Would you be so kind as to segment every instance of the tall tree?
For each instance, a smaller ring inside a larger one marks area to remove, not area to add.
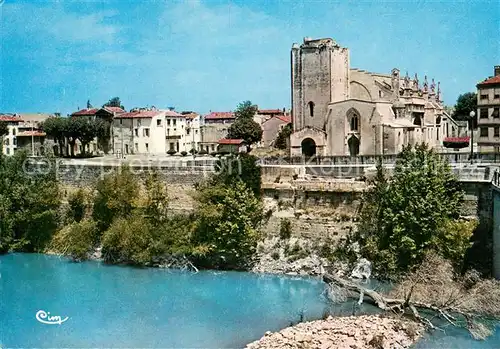
[[[75,117],[67,119],[67,120],[64,124],[64,134],[70,147],[70,156],[73,157],[75,156],[74,151],[74,147],[75,149],[76,142],[80,136],[80,132],[79,123],[74,121],[79,119]]]
[[[89,121],[83,118],[75,118],[71,121],[76,124],[74,126],[77,131],[77,136],[76,134],[77,139],[81,141],[82,147],[82,155],[86,155],[86,149],[89,143],[97,137],[97,130],[98,124],[94,120]]]
[[[468,93],[461,94],[458,98],[456,103],[454,112],[453,116],[455,120],[460,120],[465,121],[469,120],[470,116],[469,115],[471,111],[477,112],[477,93],[471,92],[466,92]],[[476,127],[477,123],[474,119],[474,127]],[[477,114],[476,117],[477,119]]]
[[[54,139],[54,140],[59,146],[59,155],[63,157],[64,153],[65,138],[66,124],[69,119],[65,118],[57,117],[53,117],[55,118],[50,118],[44,121],[41,127],[46,134]]]
[[[227,138],[232,139],[241,139],[245,140],[248,145],[250,145],[261,141],[263,132],[261,127],[258,123],[253,120],[253,118],[256,113],[258,109],[256,105],[253,105],[250,101],[246,101],[239,104],[235,112],[235,120],[233,124],[229,127],[228,134]]]
[[[426,253],[432,249],[458,266],[462,263],[474,226],[462,225],[458,219],[460,206],[463,199],[463,193],[448,163],[443,160],[435,153],[424,145],[405,148],[398,156],[392,178],[385,176],[380,165],[372,189],[364,195],[359,230],[362,254],[374,263],[375,270],[382,276],[395,277],[421,263]]]
[[[103,107],[118,107],[122,109],[125,109],[123,105],[122,105],[119,97],[112,97],[108,102],[103,105]]]

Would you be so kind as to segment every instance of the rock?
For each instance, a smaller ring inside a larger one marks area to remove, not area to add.
[[[351,274],[352,279],[353,278],[362,279],[369,279],[372,271],[371,262],[364,258],[360,258],[362,259],[359,259],[356,265]]]

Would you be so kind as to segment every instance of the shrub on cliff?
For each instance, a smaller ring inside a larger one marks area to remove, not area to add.
[[[251,263],[254,256],[259,238],[258,227],[262,219],[262,206],[260,201],[256,198],[251,190],[240,180],[229,186],[221,184],[215,186],[209,185],[199,189],[198,198],[197,219],[192,241],[194,248],[193,254],[197,257],[199,265],[210,268],[237,269],[246,269]]]
[[[362,255],[372,261],[376,272],[380,275],[391,278],[408,271],[422,262],[426,252],[432,250],[449,259],[458,267],[462,264],[465,252],[468,247],[474,224],[458,223],[459,211],[463,197],[463,193],[449,165],[425,145],[420,145],[413,147],[407,147],[398,155],[393,176],[386,176],[379,163],[372,188],[367,192],[362,202],[359,229],[359,235],[354,239],[360,243]]]
[[[153,228],[148,220],[141,215],[135,214],[127,218],[123,217],[116,218],[102,236],[102,252],[104,261],[111,263],[126,263],[136,265],[148,265],[154,256],[153,249],[154,236],[153,235]]]
[[[93,201],[93,208],[92,217],[97,223],[100,231],[106,230],[113,221],[115,217],[127,216],[131,213],[138,198],[139,190],[139,184],[137,179],[131,172],[128,166],[123,165],[118,171],[108,175],[98,181],[96,187],[96,194]]]
[[[70,194],[68,200],[68,208],[66,213],[67,219],[71,222],[80,222],[85,216],[87,212],[88,206],[88,199],[87,194],[84,190],[80,188],[75,192]]]
[[[252,155],[243,153],[236,156],[233,155],[217,160],[215,164],[216,174],[212,178],[212,183],[216,184],[218,183],[222,183],[226,185],[230,185],[239,181],[239,180],[243,181],[248,188],[252,190],[253,194],[257,197],[260,197],[261,193],[261,183],[262,183],[260,166],[258,164],[258,158]]]
[[[76,221],[62,228],[53,238],[50,247],[52,251],[69,256],[75,260],[80,261],[88,259],[90,255],[99,242],[97,223],[89,219],[80,221]]]
[[[45,246],[50,240],[53,234],[57,230],[59,218],[58,213],[60,202],[59,188],[54,171],[47,173],[30,172],[26,153],[22,151],[17,152],[14,156],[6,157],[2,154],[0,145],[0,252],[6,252],[11,249],[30,252],[43,250]],[[54,163],[50,168],[55,169]]]

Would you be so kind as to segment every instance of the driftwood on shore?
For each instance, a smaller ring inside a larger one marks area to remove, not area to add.
[[[389,298],[374,290],[362,286],[356,283],[331,274],[323,274],[323,280],[330,285],[334,285],[357,295],[352,298],[359,298],[358,303],[366,302],[376,306],[382,310],[408,316],[421,323],[428,328],[433,329],[438,329],[429,318],[421,315],[421,311],[429,311],[436,316],[441,318],[454,326],[466,327],[476,339],[482,339],[490,334],[486,326],[480,322],[474,321],[478,314],[468,313],[452,306],[444,307],[438,306],[434,304],[415,301],[411,299],[412,289],[405,298]]]

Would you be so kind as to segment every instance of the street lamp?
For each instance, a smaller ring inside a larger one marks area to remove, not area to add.
[[[472,165],[473,163],[473,150],[474,144],[473,144],[474,126],[474,122],[475,112],[473,111],[471,111],[469,115],[470,117],[471,134],[470,141],[471,142],[470,147],[471,147],[470,152],[470,161]]]

